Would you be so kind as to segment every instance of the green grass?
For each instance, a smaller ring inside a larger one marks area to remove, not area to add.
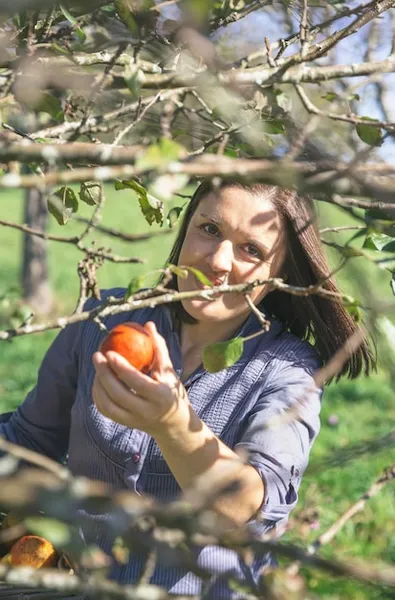
[[[385,467],[395,463],[395,446],[384,445],[385,437],[395,429],[395,405],[390,377],[382,368],[377,375],[367,380],[363,378],[353,382],[345,381],[330,385],[323,394],[322,429],[312,451],[310,463],[302,484],[298,506],[292,516],[292,528],[282,539],[296,542],[304,547],[327,528],[368,489]],[[395,563],[395,517],[394,484],[388,484],[380,493],[369,501],[364,510],[356,515],[342,530],[331,543],[321,549],[320,555],[342,561],[358,557],[372,562],[385,561]],[[34,383],[40,362],[56,332],[48,332],[17,338],[1,345],[0,378],[0,411],[14,410]],[[102,236],[95,236],[98,245],[110,246],[115,253],[124,256],[138,256],[145,259],[145,265],[122,265],[107,263],[98,273],[100,287],[126,286],[133,276],[162,267],[167,256],[173,239],[173,233],[142,243],[130,244]],[[64,313],[73,309],[77,298],[78,286],[76,266],[81,254],[70,245],[49,242],[51,279],[56,294],[59,312]],[[360,297],[366,305],[373,295],[389,303],[394,300],[389,286],[390,275],[358,258],[351,261],[338,277],[341,287],[348,293]],[[371,600],[395,597],[392,591],[356,583],[351,580],[336,580],[318,571],[304,570],[309,585],[309,598]],[[130,233],[139,233],[150,230],[139,210],[135,197],[127,191],[114,192],[109,185],[106,189],[107,201],[103,216],[103,224]],[[2,227],[0,239],[0,297],[12,288],[18,288],[22,235],[14,230]],[[23,195],[14,192],[1,192],[1,219],[22,222]],[[352,221],[338,209],[322,204],[319,208],[322,226],[343,225]],[[51,219],[50,232],[70,237],[81,231],[81,224],[71,223],[62,228]],[[318,515],[318,529],[301,528],[300,523],[309,510],[316,510]],[[341,242],[347,239],[346,234],[334,234],[331,238]],[[337,415],[338,425],[333,427],[328,420],[331,415]],[[339,257],[330,251],[331,264],[336,265]],[[92,209],[83,206],[80,213],[88,217]],[[176,200],[167,207],[183,204],[184,200]],[[3,314],[10,310],[4,304],[0,306]]]
[[[321,431],[311,454],[310,463],[305,475],[297,508],[292,516],[294,527],[283,539],[307,545],[327,529],[346,510],[364,494],[370,486],[382,473],[385,468],[395,463],[395,447],[385,443],[386,439],[395,429],[395,407],[393,392],[383,374],[367,380],[345,381],[328,387],[324,394]],[[320,555],[341,562],[357,558],[372,561],[395,562],[395,517],[394,484],[389,482],[377,495],[368,501],[364,509],[350,520],[331,543],[321,549]],[[375,589],[347,580],[337,580],[335,585],[333,579],[317,571],[309,575],[310,588],[322,598],[333,600],[343,598],[363,600],[388,597],[384,589]],[[298,524],[309,511],[317,511],[318,529],[307,529],[301,536]],[[339,423],[333,427],[330,419],[335,414]]]
[[[27,392],[34,384],[38,368],[46,350],[57,333],[51,331],[40,334],[36,334],[13,339],[11,343],[2,343],[0,369],[0,411],[13,410],[23,399]],[[127,286],[132,277],[162,267],[170,250],[174,233],[153,238],[149,243],[143,242],[129,243],[99,233],[94,236],[97,247],[103,246],[112,250],[115,254],[128,257],[136,256],[144,260],[143,264],[119,264],[107,262],[98,273],[98,282],[102,289],[117,286]],[[77,262],[84,256],[72,244],[49,242],[49,257],[51,282],[56,295],[57,313],[65,314],[74,308],[78,295],[79,284],[77,273]],[[3,317],[9,317],[15,307],[19,296],[21,256],[22,252],[23,234],[17,230],[2,226],[0,240],[0,298],[5,298],[0,303],[0,315],[1,329],[5,325]],[[101,223],[127,233],[141,233],[161,230],[160,225],[149,226],[142,215],[133,192],[123,191],[116,192],[111,186],[106,186],[106,200]],[[19,223],[23,222],[23,192],[2,191],[0,195],[1,207],[1,218],[7,221]],[[49,233],[67,237],[71,237],[82,232],[84,228],[83,224],[70,221],[66,226],[60,227],[52,217],[50,221]],[[89,217],[92,212],[91,208],[81,203],[79,211],[80,216]],[[176,205],[182,205],[186,200],[176,199],[168,204],[166,211]],[[152,284],[158,275],[154,273],[147,280],[147,285]],[[84,242],[87,246],[91,244],[93,237],[89,236]],[[15,300],[8,306],[8,297]],[[11,324],[17,324],[16,318]],[[168,229],[166,224],[162,229]]]
[[[391,274],[385,269],[380,269],[362,257],[354,257],[348,261],[344,267],[335,277],[345,293],[350,294],[361,300],[362,305],[371,306],[375,299],[391,303],[395,300],[390,287]],[[321,202],[316,204],[321,228],[326,227],[354,225],[364,224],[350,216],[343,210],[327,203]],[[358,231],[352,230],[323,234],[324,239],[344,245]],[[330,263],[333,268],[340,264],[340,256],[337,250],[330,248],[326,248]],[[361,247],[365,238],[361,237],[352,242],[353,246]]]
[[[172,244],[173,234],[160,236],[152,239],[149,244],[143,242],[129,243],[99,233],[88,237],[83,241],[88,247],[94,238],[97,247],[103,246],[112,250],[115,254],[127,257],[137,257],[145,262],[141,264],[120,264],[107,262],[99,271],[98,279],[101,289],[117,285],[126,286],[132,277],[143,273],[148,269],[160,268],[164,263]],[[77,261],[84,256],[73,245],[49,241],[49,249],[51,280],[59,301],[66,310],[70,310],[76,301],[78,288]],[[162,228],[156,224],[150,227],[145,220],[138,206],[137,200],[133,192],[125,190],[116,192],[109,185],[106,189],[107,200],[102,215],[102,224],[127,233],[143,233],[168,229],[166,224]],[[0,293],[10,286],[19,286],[19,276],[21,249],[23,234],[13,229],[2,228],[0,242],[1,259],[0,264]],[[2,219],[10,221],[22,222],[23,214],[23,194],[12,191],[0,193]],[[71,221],[65,226],[60,226],[51,217],[49,232],[60,236],[71,237],[82,232],[84,228],[83,224]],[[92,212],[91,208],[80,203],[79,215],[89,217]],[[173,205],[182,205],[186,200],[177,199],[166,206],[166,213]]]

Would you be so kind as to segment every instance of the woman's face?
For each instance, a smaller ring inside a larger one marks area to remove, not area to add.
[[[286,253],[286,243],[283,223],[270,200],[263,195],[255,195],[246,190],[229,187],[211,192],[201,200],[189,224],[178,262],[179,266],[190,266],[200,270],[215,286],[225,282],[231,285],[243,283],[259,279],[263,280],[279,275]],[[217,295],[212,302],[199,298],[182,301],[184,309],[198,321],[210,321],[215,322],[227,320],[238,324],[247,316],[250,310],[243,295],[239,293]],[[203,285],[190,271],[187,278],[178,277],[179,292],[204,289]],[[250,296],[255,305],[259,303],[267,291],[267,286],[255,287]]]

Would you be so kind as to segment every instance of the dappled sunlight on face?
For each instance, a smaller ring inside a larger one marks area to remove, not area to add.
[[[286,252],[285,229],[282,221],[269,198],[262,194],[253,194],[246,190],[235,187],[226,187],[220,190],[211,192],[201,200],[189,224],[179,259],[179,265],[190,266],[200,270],[215,286],[225,282],[231,285],[249,282],[257,279],[263,280],[280,275]],[[198,321],[228,321],[233,324],[243,321],[250,310],[242,294],[233,294],[220,294],[212,301],[198,299],[183,301],[184,309]],[[202,289],[204,285],[190,272],[186,279],[178,278],[178,287],[181,292]],[[253,289],[250,296],[254,303],[258,304],[268,289],[264,285]]]

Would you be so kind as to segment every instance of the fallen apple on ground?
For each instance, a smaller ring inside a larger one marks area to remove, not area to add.
[[[124,357],[128,362],[138,370],[148,374],[154,359],[155,349],[153,341],[150,334],[143,326],[137,323],[123,323],[114,327],[103,341],[100,346],[99,350],[104,354],[109,351],[113,351],[118,353]]]
[[[43,567],[44,568],[55,566],[58,558],[57,553],[53,545],[47,540],[39,536],[31,535],[26,535],[16,541],[10,550],[8,562],[11,566],[27,566],[38,569]],[[2,562],[7,562],[6,558],[8,555],[2,558]]]

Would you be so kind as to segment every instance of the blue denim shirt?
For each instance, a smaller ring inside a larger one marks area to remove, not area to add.
[[[189,399],[195,411],[222,441],[234,450],[242,449],[248,452],[248,462],[256,468],[264,481],[265,497],[258,516],[248,524],[257,536],[274,529],[281,531],[297,501],[297,493],[313,441],[318,433],[321,391],[315,388],[312,378],[313,373],[319,366],[319,359],[311,345],[284,331],[280,323],[274,320],[269,331],[245,343],[243,355],[233,366],[211,375],[201,366],[189,376],[185,384]],[[37,384],[8,422],[0,424],[0,434],[9,440],[35,450],[56,460],[68,455],[68,466],[74,474],[105,482],[117,490],[133,490],[140,494],[153,495],[158,501],[168,501],[178,497],[180,489],[154,440],[147,433],[120,425],[102,415],[92,401],[92,386],[95,373],[91,359],[105,335],[93,321],[71,325],[60,332],[47,353],[40,368]],[[269,554],[257,559],[246,569],[235,552],[214,546],[196,549],[199,566],[213,573],[213,583],[206,598],[227,599],[238,597],[227,586],[225,576],[232,575],[243,581],[257,581],[261,568],[272,560]],[[141,323],[152,320],[166,340],[174,367],[179,375],[182,371],[182,361],[178,336],[174,329],[169,308],[163,305],[108,317],[105,322],[108,330],[120,322],[133,321]],[[150,582],[164,587],[172,593],[198,595],[201,589],[201,580],[183,568],[158,563]],[[113,564],[111,576],[123,583],[137,582],[143,567],[142,559],[133,555],[126,565]],[[269,419],[284,412],[296,399],[305,398],[309,399],[300,410],[298,418],[274,428],[264,427]],[[97,543],[110,554],[112,541],[102,530],[102,518],[92,519],[92,526],[85,532],[87,540]],[[237,334],[247,336],[261,328],[252,312]],[[109,295],[121,296],[125,290],[113,289],[102,293],[103,298]],[[89,309],[96,301],[89,301]]]

